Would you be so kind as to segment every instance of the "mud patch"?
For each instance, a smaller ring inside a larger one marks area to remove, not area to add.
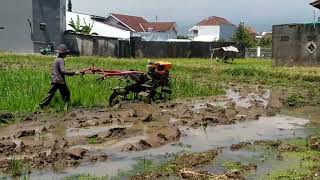
[[[168,178],[169,176],[173,176],[180,177],[183,179],[192,179],[207,178],[211,175],[207,172],[200,170],[199,169],[200,166],[205,165],[213,161],[216,156],[218,155],[218,151],[216,150],[209,150],[211,151],[200,153],[185,153],[178,156],[161,167],[165,168],[161,171],[159,166],[159,170],[154,171],[146,172],[142,174],[134,176],[132,179],[138,180],[147,179],[159,179]]]
[[[320,151],[320,137],[315,135],[314,135],[312,136],[311,136],[308,138],[308,142],[311,149],[315,150]]]
[[[180,132],[179,128],[172,126],[170,127],[164,127],[160,128],[158,132],[151,134],[149,138],[144,140],[140,140],[139,142],[132,144],[126,144],[122,147],[121,148],[122,151],[137,151],[146,150],[151,148],[155,148],[172,142],[177,141],[180,139],[181,132]]]

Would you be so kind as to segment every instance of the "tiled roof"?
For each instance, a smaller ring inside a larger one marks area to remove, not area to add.
[[[216,16],[212,16],[210,17],[209,17],[206,19],[198,23],[197,26],[212,26],[216,25],[227,24],[231,25],[233,24],[226,19],[221,17]]]
[[[258,34],[255,28],[250,26],[245,26],[245,29],[249,31],[250,33],[254,35]]]
[[[174,28],[176,23],[174,22],[151,22],[149,23],[141,23],[141,27],[142,26],[144,31],[148,31],[149,28],[153,29],[151,30],[153,31],[160,32],[164,32],[169,31],[173,28]]]
[[[120,14],[112,13],[110,14],[119,20],[127,26],[128,26],[132,29],[137,32],[143,32],[143,29],[140,24],[144,23],[148,23],[147,22],[144,18],[136,16],[132,16]]]

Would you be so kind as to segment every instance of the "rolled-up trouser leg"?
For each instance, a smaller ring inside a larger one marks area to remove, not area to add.
[[[71,102],[70,101],[70,92],[66,84],[63,84],[59,86],[59,90],[64,102],[67,103]]]
[[[38,105],[42,108],[43,108],[49,105],[49,104],[53,97],[54,97],[55,93],[59,88],[57,84],[51,84],[51,87],[46,98]]]

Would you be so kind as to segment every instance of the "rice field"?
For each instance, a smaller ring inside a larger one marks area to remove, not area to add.
[[[225,88],[229,83],[258,84],[274,87],[309,88],[319,92],[320,78],[320,69],[316,68],[302,68],[294,67],[290,68],[280,67],[273,67],[271,60],[245,59],[241,59],[237,60],[233,63],[226,63],[210,62],[206,59],[164,59],[173,63],[174,68],[171,73],[173,77],[173,98],[178,98],[204,96],[211,96],[223,94]],[[44,56],[0,54],[0,112],[17,112],[21,113],[33,111],[36,107],[46,95],[50,85],[51,66],[54,58]],[[108,98],[112,92],[112,88],[119,86],[119,80],[114,79],[106,80],[100,83],[96,81],[97,77],[92,75],[87,75],[83,79],[78,76],[72,77],[67,77],[67,81],[71,94],[71,105],[76,106],[91,107],[107,105]],[[142,71],[146,71],[146,66],[148,59],[121,59],[90,57],[70,57],[65,61],[66,69],[71,70],[81,70],[85,68],[93,66],[108,69],[112,69],[127,70],[132,69]],[[50,106],[51,108],[60,111],[63,104],[58,92]]]

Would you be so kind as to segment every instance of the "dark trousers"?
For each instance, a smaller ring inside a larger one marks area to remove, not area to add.
[[[69,103],[70,101],[70,92],[66,84],[61,84],[53,83],[52,82],[51,87],[46,98],[41,102],[39,106],[42,108],[48,106],[50,102],[58,89],[65,103]]]

